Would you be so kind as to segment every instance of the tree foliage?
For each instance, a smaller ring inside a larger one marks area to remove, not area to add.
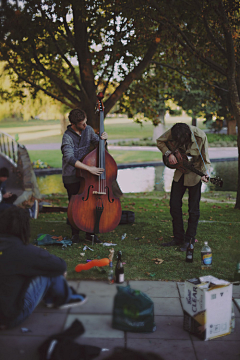
[[[149,63],[159,44],[159,30],[153,22],[143,14],[136,20],[134,16],[138,9],[130,10],[127,1],[91,0],[29,0],[21,2],[21,7],[14,2],[8,3],[3,7],[1,21],[0,42],[1,46],[0,59],[8,62],[6,68],[16,86],[16,93],[20,98],[23,94],[21,86],[28,86],[33,96],[40,90],[51,97],[61,102],[70,108],[79,107],[87,111],[89,123],[96,129],[98,126],[94,111],[96,99],[96,93],[101,90],[108,95],[105,101],[105,115],[109,112],[132,82],[145,68]],[[110,82],[115,85],[114,92],[107,94],[107,89]],[[145,33],[140,38],[139,33],[145,29]]]

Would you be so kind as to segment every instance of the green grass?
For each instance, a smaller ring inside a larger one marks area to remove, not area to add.
[[[38,160],[45,162],[52,167],[57,168],[61,168],[62,166],[62,154],[60,150],[43,150],[39,151],[37,150],[31,150],[29,151],[28,151],[31,161],[32,162]]]
[[[142,151],[134,151],[114,150],[110,150],[109,152],[115,160],[117,164],[129,163],[138,162],[143,162],[160,161],[162,160],[162,156],[160,152]],[[40,150],[42,151],[29,150],[29,155],[32,162],[40,159],[42,161],[48,163],[51,167],[58,168],[62,168],[62,154],[60,150]]]
[[[189,278],[209,274],[232,282],[236,263],[240,259],[239,236],[240,225],[239,210],[234,210],[234,201],[229,204],[229,193],[214,193],[204,194],[204,199],[201,203],[201,216],[195,243],[193,263],[185,263],[185,253],[179,251],[177,247],[162,247],[161,243],[172,240],[172,225],[169,210],[169,194],[162,192],[154,192],[150,193],[127,194],[121,199],[122,209],[135,212],[135,224],[117,226],[115,230],[98,236],[103,242],[116,243],[115,250],[115,255],[118,250],[122,250],[126,280],[138,279],[182,281]],[[78,273],[74,270],[76,265],[80,263],[86,263],[86,258],[97,259],[108,257],[109,253],[109,247],[104,247],[98,243],[93,246],[94,252],[87,250],[84,257],[79,254],[83,252],[83,244],[92,245],[84,242],[73,245],[64,250],[59,246],[51,246],[45,247],[49,252],[61,257],[68,263],[68,279],[107,279],[107,273],[100,273],[96,268]],[[66,224],[67,213],[56,213],[44,214],[40,213],[39,218],[31,221],[31,243],[36,239],[38,233],[46,233],[57,236],[61,235],[70,238],[70,228]],[[210,271],[201,270],[200,261],[200,254],[204,241],[208,241],[213,253],[213,265]],[[67,197],[63,195],[49,196],[45,201],[51,201],[55,204],[67,205]],[[187,197],[184,197],[183,204],[184,222],[187,226]],[[163,259],[163,263],[159,265],[154,263],[155,258]],[[235,198],[236,193],[231,193],[231,199]],[[123,233],[127,234],[125,239],[121,240]],[[81,232],[81,238],[84,239],[84,233]],[[114,266],[116,263],[116,256],[114,256]]]

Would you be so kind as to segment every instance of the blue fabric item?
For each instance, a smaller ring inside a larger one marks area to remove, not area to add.
[[[72,246],[72,242],[73,241],[65,238],[61,239],[61,237],[54,236],[47,234],[38,234],[37,237],[36,242],[35,240],[36,245],[40,246],[53,245],[62,245],[62,247]]]
[[[8,328],[14,327],[18,325],[28,317],[34,310],[41,300],[43,300],[47,303],[51,303],[55,305],[55,306],[59,306],[68,302],[72,296],[72,292],[65,279],[63,276],[49,277],[40,276],[32,279],[27,289],[25,294],[23,303],[23,307],[19,315],[13,320],[9,323]]]

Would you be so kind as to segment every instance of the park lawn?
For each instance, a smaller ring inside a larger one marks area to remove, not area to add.
[[[185,253],[179,251],[177,247],[162,247],[161,243],[172,240],[172,225],[169,210],[169,194],[161,192],[125,194],[121,201],[122,209],[135,212],[135,224],[119,225],[112,231],[98,236],[104,242],[118,244],[114,247],[116,255],[118,250],[122,250],[126,280],[150,280],[183,281],[189,278],[210,274],[219,278],[232,281],[236,263],[240,259],[239,238],[240,223],[239,218],[239,210],[234,210],[234,201],[229,204],[229,198],[234,199],[237,193],[214,192],[204,193],[201,203],[201,216],[196,237],[198,241],[195,244],[193,263],[185,263]],[[107,274],[101,272],[96,268],[78,273],[74,270],[76,265],[80,263],[86,263],[86,259],[101,259],[109,256],[109,248],[99,244],[92,245],[84,240],[84,233],[81,233],[82,243],[73,245],[63,250],[60,246],[49,246],[45,247],[49,252],[63,258],[67,262],[68,270],[68,279],[92,279],[107,280]],[[70,227],[66,225],[67,213],[50,213],[46,214],[40,213],[38,219],[31,221],[31,242],[33,243],[39,233],[43,233],[70,238]],[[211,270],[201,270],[200,253],[203,243],[207,240],[213,251],[213,265]],[[67,196],[62,194],[55,194],[44,199],[54,204],[67,206]],[[183,202],[184,221],[187,226],[187,197],[185,196]],[[79,255],[83,252],[84,243],[95,251],[86,250],[84,256]],[[164,260],[161,265],[155,264],[155,258]],[[127,237],[123,240],[120,239],[125,232]],[[113,267],[117,263],[115,255]],[[107,270],[107,267],[101,269]]]
[[[114,150],[110,150],[109,152],[115,160],[117,164],[130,163],[141,162],[162,161],[162,157],[161,152],[143,151],[136,151]],[[49,165],[54,168],[62,168],[62,154],[60,150],[30,150],[28,151],[31,161],[31,162],[39,160],[45,162]]]

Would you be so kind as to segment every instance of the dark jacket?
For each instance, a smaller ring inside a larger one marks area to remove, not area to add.
[[[62,160],[62,171],[63,183],[73,183],[81,181],[76,177],[76,173],[75,164],[77,160],[81,160],[83,157],[89,153],[90,148],[90,144],[97,145],[99,141],[99,137],[94,131],[92,127],[88,125],[86,127],[82,132],[81,135],[77,134],[71,127],[71,125],[69,125],[63,136],[62,141],[61,150],[63,155]]]
[[[16,318],[20,313],[23,306],[23,301],[26,290],[30,282],[33,277],[42,276],[52,277],[56,276],[63,275],[67,268],[64,260],[53,255],[52,255],[47,251],[31,244],[24,245],[20,238],[10,235],[0,234],[0,324],[7,325],[10,320]]]

